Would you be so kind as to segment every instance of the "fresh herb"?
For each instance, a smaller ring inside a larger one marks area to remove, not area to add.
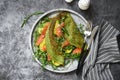
[[[57,70],[57,66],[55,66],[55,65],[51,63],[52,68],[55,70]]]
[[[73,29],[76,34],[80,31],[79,30],[78,28],[75,28]]]
[[[37,27],[42,28],[43,28],[44,24],[44,23],[39,22],[37,26]]]
[[[71,54],[72,53],[64,53],[64,57],[67,58],[69,58],[70,60]]]
[[[67,16],[65,16],[61,18],[59,22],[60,23],[64,22],[66,17]]]
[[[65,33],[69,36],[69,35],[68,31],[64,28],[62,28],[62,31]]]
[[[72,54],[71,57],[73,59],[78,59],[80,56],[80,54]]]
[[[38,49],[35,53],[35,57],[42,63],[42,66],[44,66],[48,63],[47,60],[47,53],[45,52],[43,52],[39,50]]]
[[[33,34],[34,39],[34,43],[35,43],[39,35],[38,30],[37,31],[38,27]],[[35,44],[34,45],[35,47]]]
[[[65,65],[69,64],[70,63],[70,59],[66,59],[65,61]]]
[[[44,12],[40,12],[38,11],[33,13],[29,15],[28,15],[25,17],[23,22],[21,26],[21,29],[28,21],[28,19],[34,15],[44,14],[42,13]]]
[[[34,45],[34,51],[35,53],[39,53],[39,47]]]
[[[75,59],[79,58],[80,54],[73,54],[72,51],[76,48],[74,46],[70,45],[68,47],[67,45],[64,49],[63,47],[64,57],[70,59]],[[66,53],[66,50],[70,50],[70,53]]]
[[[68,17],[66,16],[62,16],[60,20],[59,19],[59,24],[60,24],[65,21],[65,19]]]
[[[62,42],[65,40],[64,37],[58,38],[60,37],[55,37],[56,42],[59,42],[57,43]]]
[[[75,47],[71,45],[69,45],[65,47],[64,46],[63,51],[73,49],[71,50],[75,49]]]
[[[76,59],[80,57],[80,54],[76,54],[68,53],[64,53],[64,57],[67,59]]]
[[[72,51],[77,47],[70,45],[68,46],[67,46],[63,48],[64,56],[65,58],[69,58],[74,59],[80,55],[72,54]],[[69,52],[69,53],[68,54],[68,52]]]
[[[64,21],[66,17],[65,16],[61,18],[63,19],[60,20]]]
[[[42,19],[42,23],[50,22],[51,21],[49,17],[47,16]]]
[[[80,30],[81,34],[85,34],[84,33],[85,30],[83,29],[84,25],[80,23],[78,26],[78,27]]]

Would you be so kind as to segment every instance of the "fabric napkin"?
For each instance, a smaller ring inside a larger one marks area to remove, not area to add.
[[[110,63],[113,63],[120,62],[120,54],[118,46],[117,37],[118,34],[120,34],[120,32],[116,29],[110,24],[104,20],[102,20],[101,25],[100,23],[99,28],[94,40],[92,44],[91,49],[88,56],[87,56],[83,69],[82,75],[78,75],[78,80],[82,80],[80,79],[85,80],[114,80],[110,70]]]

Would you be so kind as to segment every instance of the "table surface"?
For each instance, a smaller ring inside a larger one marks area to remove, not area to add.
[[[91,4],[89,9],[85,11],[83,11],[79,9],[77,4],[78,2],[78,0],[73,0],[73,2],[69,4],[67,3],[63,0],[0,0],[0,80],[74,80],[78,79],[76,77],[75,71],[69,73],[61,74],[54,73],[46,70],[43,70],[36,62],[32,57],[29,44],[29,38],[32,27],[33,24],[38,17],[39,16],[33,16],[24,27],[25,28],[20,28],[20,27],[25,16],[32,13],[36,11],[42,11],[44,12],[53,9],[60,8],[64,8],[71,9],[77,12],[83,16],[88,20],[90,20],[93,22],[93,26],[94,26],[98,25],[100,20],[103,19],[107,20],[110,23],[119,30],[120,30],[119,25],[120,27],[120,7],[119,2],[120,4],[120,0],[91,0]],[[113,69],[113,75],[117,74]],[[116,67],[120,66],[118,63]],[[119,70],[120,71],[119,67],[117,70]]]

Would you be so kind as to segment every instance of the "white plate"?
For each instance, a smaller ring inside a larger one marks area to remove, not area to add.
[[[55,10],[51,10],[45,13],[38,18],[32,27],[32,29],[30,37],[30,47],[32,51],[34,57],[33,43],[33,34],[37,24],[43,17],[47,16],[51,17],[62,11],[65,11],[70,12],[71,15],[76,23],[77,24],[78,24],[82,23],[84,26],[84,30],[87,25],[87,23],[86,19],[76,12],[72,10],[66,9],[53,9]],[[76,60],[72,61],[70,61],[70,63],[64,67],[60,67],[56,70],[55,70],[49,65],[45,66],[45,70],[46,69],[53,72],[60,73],[65,73],[73,71],[77,69],[78,61]],[[37,59],[37,58],[34,59],[41,65],[40,61],[38,60]]]

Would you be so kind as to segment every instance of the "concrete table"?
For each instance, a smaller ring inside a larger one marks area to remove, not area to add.
[[[90,8],[86,11],[83,11],[79,9],[77,4],[78,2],[78,0],[74,0],[73,2],[69,4],[67,3],[63,0],[0,0],[0,80],[74,80],[78,79],[76,77],[75,71],[69,73],[63,74],[59,74],[55,73],[45,70],[42,69],[39,64],[37,64],[35,60],[33,60],[28,40],[29,40],[30,33],[33,24],[38,17],[39,16],[33,16],[24,27],[25,28],[20,28],[20,27],[25,16],[32,13],[36,11],[42,11],[44,12],[53,9],[60,8],[64,8],[71,9],[79,13],[83,16],[88,20],[90,20],[93,22],[94,26],[98,24],[99,24],[99,20],[104,19],[108,21],[114,26],[118,29],[120,30],[119,25],[120,27],[120,22],[119,24],[120,18],[120,4],[119,6],[120,0],[112,1],[114,0],[91,0],[91,4]],[[112,65],[111,68],[115,79],[118,80],[119,76],[118,74],[120,74],[120,70],[119,68],[113,69],[115,67],[119,67],[120,65],[118,64],[114,65]]]

